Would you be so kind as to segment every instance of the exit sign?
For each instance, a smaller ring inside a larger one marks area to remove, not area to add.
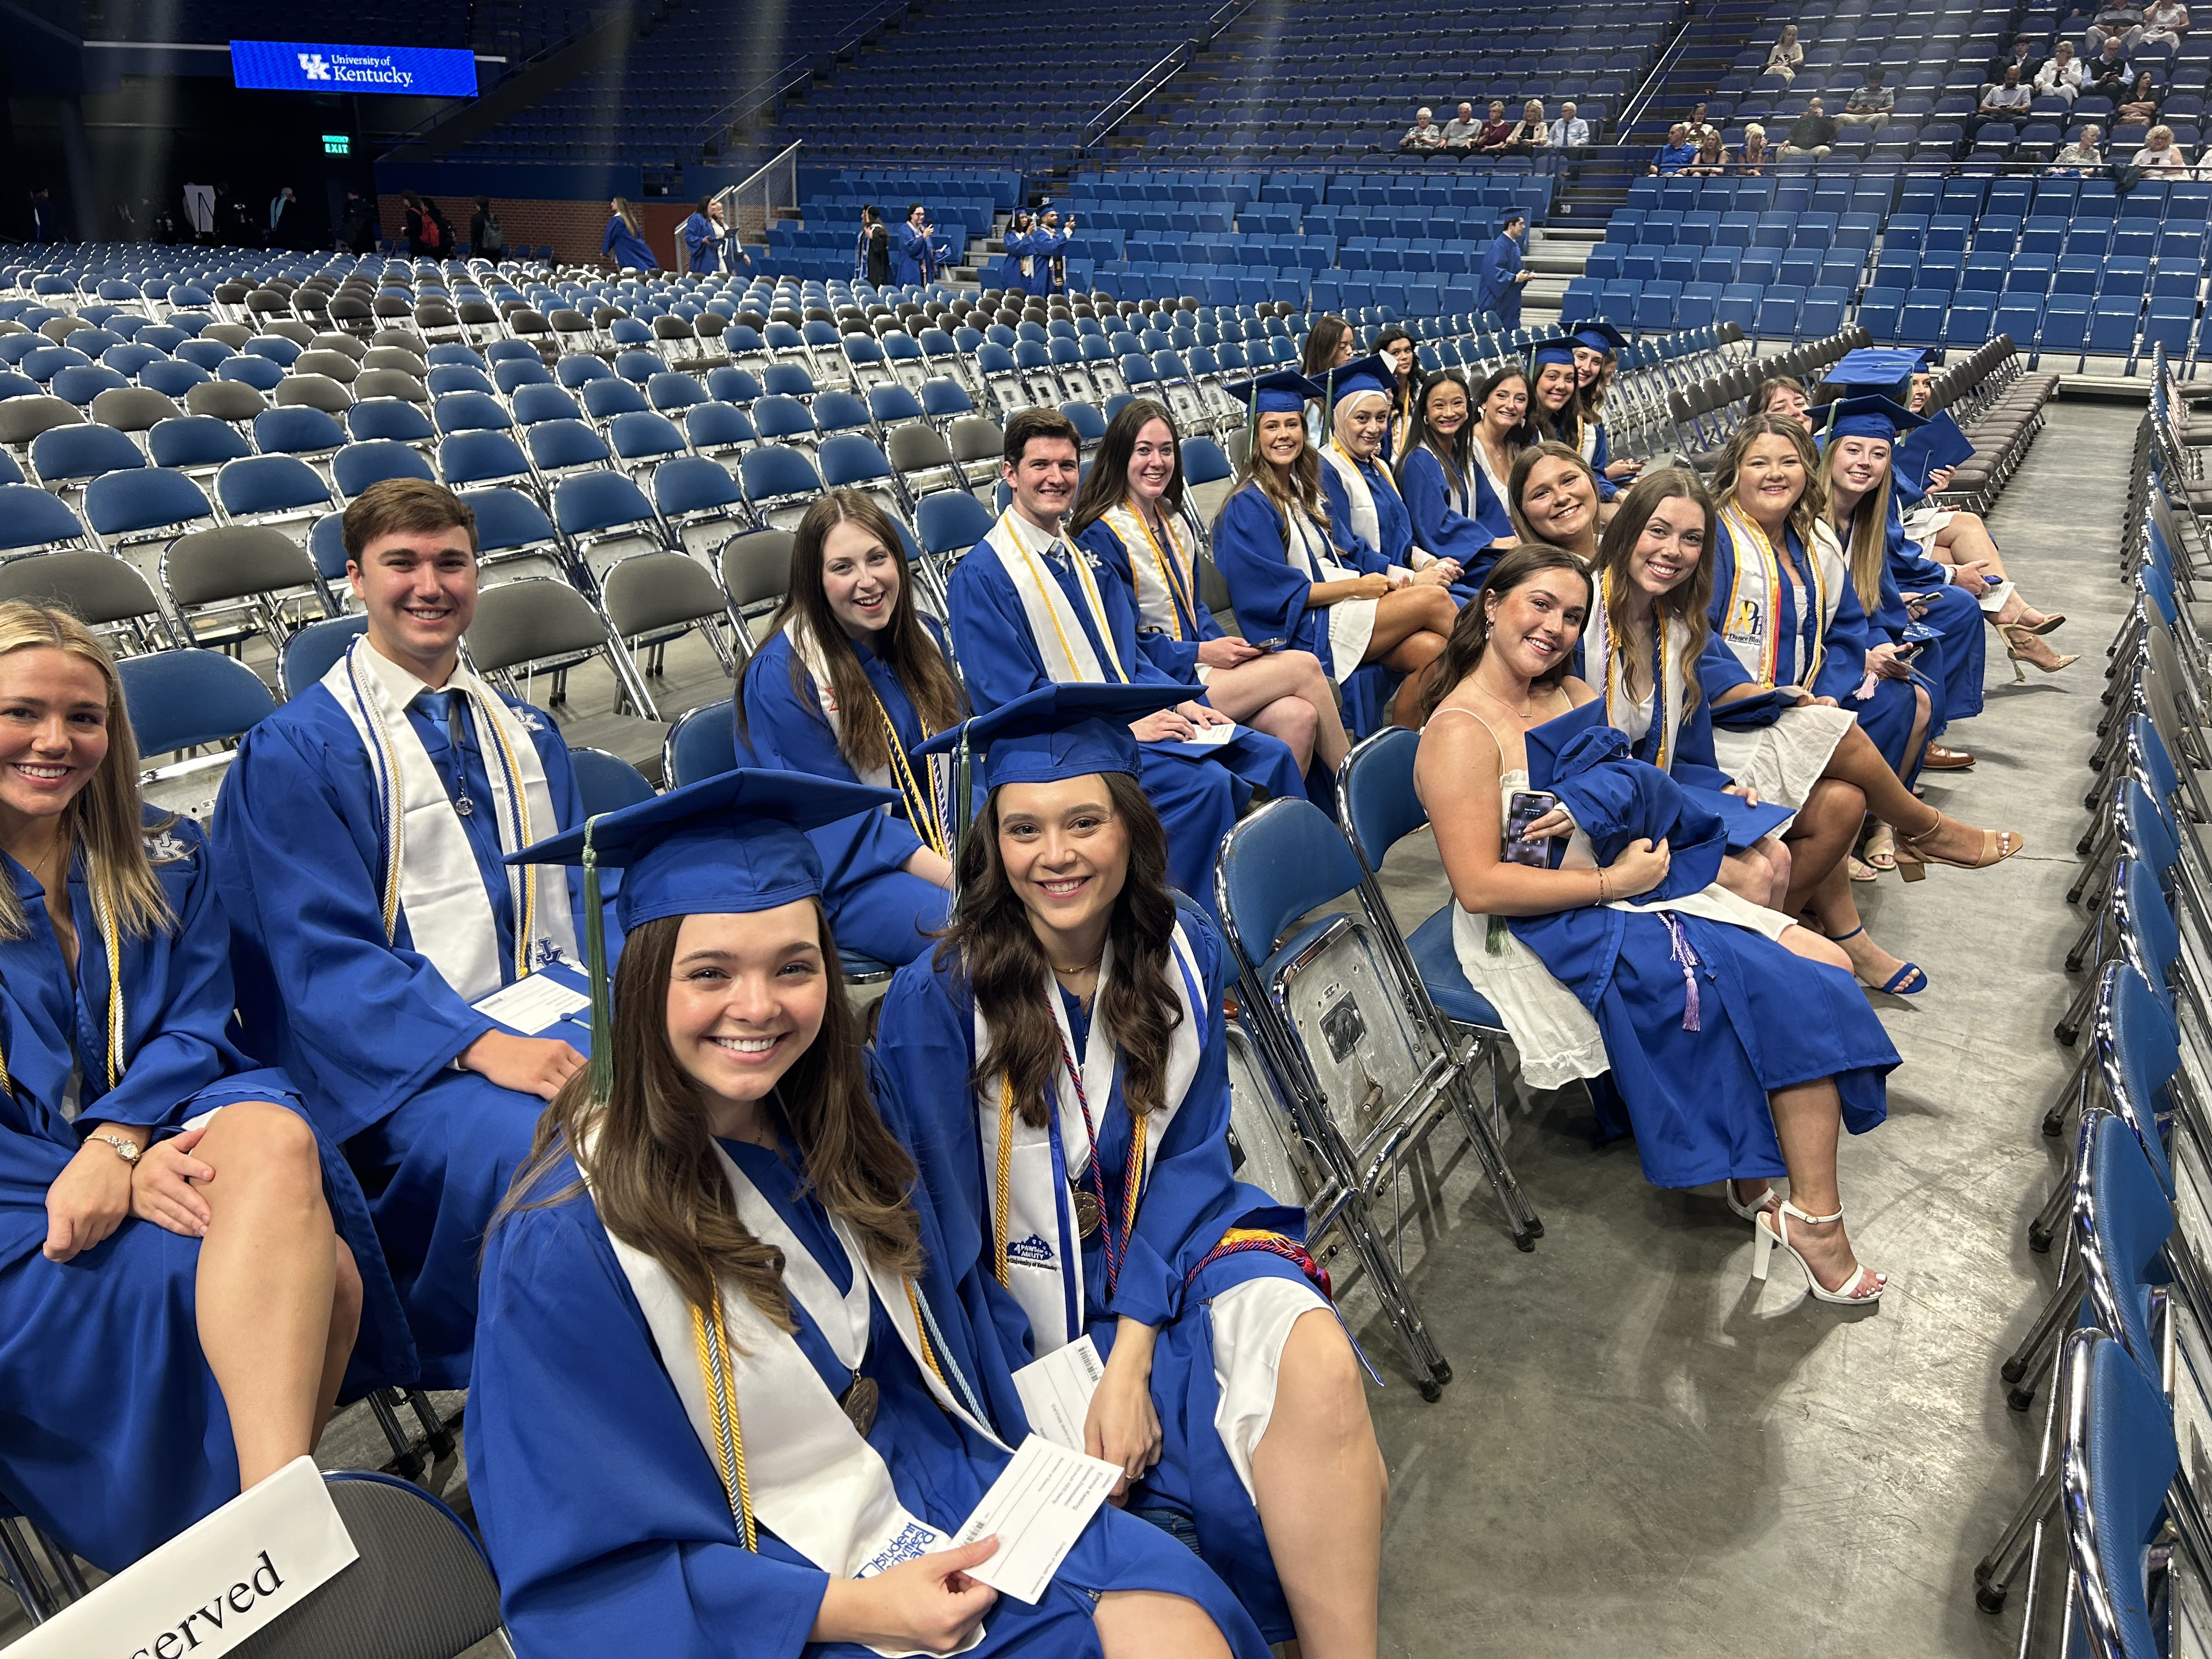
[[[350,154],[350,139],[349,135],[326,133],[321,136],[323,146],[325,155],[345,155]]]

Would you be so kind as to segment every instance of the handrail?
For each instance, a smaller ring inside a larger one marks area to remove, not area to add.
[[[911,9],[914,0],[880,0],[826,53],[805,52],[788,60],[731,100],[695,123],[687,136],[687,150],[702,149],[707,135],[726,131],[734,123],[805,80],[811,73],[814,61],[818,56],[842,57],[847,51],[857,49],[870,33],[886,21]]]
[[[1191,60],[1201,42],[1194,39],[1186,39],[1105,104],[1087,123],[1085,134],[1075,152],[1079,156],[1103,141]],[[1224,0],[1206,20],[1205,40],[1206,45],[1247,11],[1255,0]]]
[[[1693,15],[1685,19],[1673,40],[1660,52],[1646,78],[1628,98],[1614,124],[1616,132],[1626,133],[1656,98],[1668,72],[1686,53],[1690,37],[1698,20]]]
[[[795,140],[783,150],[756,169],[752,173],[733,185],[723,187],[724,191],[734,192],[742,191],[757,181],[771,169],[794,154],[803,147],[804,140]]]

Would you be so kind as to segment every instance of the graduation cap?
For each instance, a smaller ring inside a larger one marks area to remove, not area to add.
[[[1223,388],[1228,397],[1247,404],[1252,413],[1296,412],[1309,400],[1324,397],[1324,388],[1295,369],[1279,369],[1248,380],[1230,384]]]
[[[1823,375],[1823,384],[1834,387],[1839,398],[1847,399],[1862,396],[1883,396],[1902,404],[1909,399],[1911,376],[1925,368],[1924,353],[1900,348],[1862,348],[1847,353]]]
[[[1555,338],[1538,343],[1531,349],[1529,366],[1532,375],[1549,363],[1573,364],[1573,352],[1577,342],[1571,338]]]
[[[1887,394],[1860,394],[1844,397],[1827,405],[1823,438],[1856,437],[1894,442],[1900,435],[1927,424],[1929,417],[1911,411]]]
[[[1579,323],[1571,337],[1573,345],[1602,353],[1624,349],[1630,344],[1627,337],[1614,325],[1602,319],[1593,319]]]
[[[1373,392],[1395,400],[1399,388],[1395,368],[1378,353],[1357,360],[1333,372],[1331,388],[1331,409],[1358,393]]]
[[[597,873],[601,866],[624,868],[627,872],[615,904],[624,933],[651,921],[673,915],[750,914],[821,894],[823,878],[820,861],[803,832],[896,801],[896,792],[777,770],[740,768],[605,815],[507,856],[507,864],[581,864],[586,872],[586,951],[592,999],[592,1090],[594,1102],[605,1102],[611,1079],[611,1048],[605,930]]]
[[[1095,774],[1121,772],[1134,776],[1139,770],[1139,746],[1127,726],[1149,714],[1176,707],[1192,696],[1188,687],[1158,684],[1133,684],[1056,683],[1044,685],[987,714],[976,715],[926,740],[917,754],[953,753],[963,748],[987,752],[983,782],[988,792],[1008,783],[1055,782]]]
[[[1501,230],[1516,222],[1525,222],[1528,217],[1527,210],[1517,207],[1504,210],[1498,221]]]

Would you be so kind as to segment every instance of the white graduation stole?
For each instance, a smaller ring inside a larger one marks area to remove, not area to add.
[[[579,959],[564,879],[545,877],[538,866],[510,866],[507,868],[514,924],[515,960],[501,962],[492,906],[461,819],[402,702],[414,678],[375,652],[362,636],[320,681],[350,720],[369,755],[377,781],[387,860],[379,885],[387,941],[396,938],[398,919],[404,915],[413,950],[428,959],[456,994],[473,1002],[557,957]],[[479,751],[484,757],[501,851],[509,855],[561,830],[540,757],[523,721],[491,688],[458,665],[445,690],[465,693]]]
[[[1379,520],[1368,483],[1357,464],[1334,440],[1321,450],[1322,459],[1334,470],[1346,491],[1351,532],[1370,546],[1382,550]]]
[[[1182,641],[1186,614],[1194,628],[1198,614],[1195,549],[1188,544],[1188,532],[1176,514],[1163,514],[1164,536],[1153,536],[1149,524],[1125,499],[1101,516],[1125,549],[1132,573],[1139,623]]]
[[[1607,726],[1626,730],[1617,714],[1629,707],[1626,683],[1627,665],[1624,657],[1614,652],[1610,623],[1601,595],[1594,600],[1583,635],[1585,682],[1603,687]],[[1679,619],[1668,618],[1662,653],[1664,695],[1654,708],[1654,720],[1665,717],[1666,730],[1659,735],[1657,767],[1669,773],[1689,692],[1680,655],[1686,632]],[[1660,620],[1655,606],[1652,618]]]
[[[751,1507],[759,1522],[833,1578],[860,1578],[945,1545],[950,1536],[903,1510],[884,1460],[857,1430],[796,1339],[770,1321],[740,1289],[726,1282],[720,1287]],[[773,1205],[718,1145],[714,1149],[733,1192],[739,1221],[755,1237],[782,1252],[785,1290],[804,1309],[841,1363],[856,1370],[866,1351],[873,1298],[880,1300],[933,1400],[993,1444],[1005,1443],[956,1400],[927,1360],[904,1281],[873,1266],[842,1218],[830,1214],[830,1223],[853,1271],[853,1289],[843,1295]],[[691,1304],[658,1261],[610,1234],[610,1241],[705,1455],[714,1462],[716,1431],[696,1351]]]
[[[1732,501],[1719,514],[1735,553],[1735,574],[1723,615],[1723,640],[1762,685],[1773,686],[1778,661],[1779,586],[1787,580],[1780,569],[1780,556],[1755,523]],[[1809,688],[1819,673],[1826,635],[1832,622],[1849,574],[1832,531],[1817,521],[1810,540],[1811,595],[1819,616],[1809,659],[1798,664],[1797,684]]]
[[[1315,584],[1357,579],[1362,573],[1342,565],[1332,556],[1335,550],[1320,526],[1304,510],[1285,512],[1279,504],[1268,500],[1281,520],[1285,541],[1285,561],[1303,565]]]
[[[1008,1287],[1029,1316],[1036,1351],[1040,1358],[1081,1336],[1087,1321],[1081,1244],[1072,1200],[1075,1185],[1090,1162],[1090,1145],[1073,1083],[1062,1063],[1057,1072],[1057,1109],[1065,1181],[1055,1174],[1049,1122],[1032,1127],[1017,1110],[1011,1115],[1006,1189],[1000,1188],[1001,1098],[997,1079],[975,1093],[990,1228],[1004,1215]],[[1172,982],[1182,1018],[1172,1035],[1162,1103],[1148,1114],[1140,1186],[1147,1184],[1161,1145],[1198,1068],[1204,1033],[1199,974],[1180,921],[1171,939]],[[1112,1097],[1121,1050],[1100,1019],[1093,1018],[1081,1060],[1084,1092],[1101,1124]],[[1066,1008],[1055,986],[1048,994],[1066,1054],[1075,1051]],[[1115,963],[1110,939],[1102,957],[1092,1008],[1097,1008]],[[980,1008],[974,1016],[975,1053],[988,1053],[991,1036]]]
[[[1587,421],[1579,421],[1578,449],[1584,460],[1594,463],[1601,423]]]
[[[984,539],[1014,586],[1048,679],[1059,683],[1129,683],[1130,676],[1117,657],[1101,599],[1085,554],[1065,537],[1048,538],[1010,509],[1004,513]],[[1054,544],[1061,547],[1071,562],[1107,659],[1103,665],[1066,594],[1048,567],[1046,556]]]
[[[855,773],[860,781],[876,787],[899,789],[906,797],[909,819],[916,834],[929,841],[935,825],[951,824],[951,757],[942,755],[929,756],[918,775],[912,770],[911,757],[898,769],[890,762]],[[823,646],[796,611],[785,623],[783,630],[795,657],[812,681],[823,719],[842,754],[842,732],[843,712],[839,707]],[[878,700],[876,713],[884,724],[886,740],[894,750],[904,751],[896,727]],[[915,799],[918,789],[928,792],[926,800]],[[887,804],[879,810],[889,815],[891,807]]]

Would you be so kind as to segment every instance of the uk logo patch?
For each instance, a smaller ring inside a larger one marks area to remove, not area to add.
[[[1053,1248],[1041,1237],[1033,1233],[1027,1237],[1010,1243],[1007,1251],[1009,1261],[1033,1267],[1053,1267],[1056,1260]]]
[[[325,58],[320,53],[300,53],[295,55],[305,78],[311,81],[330,81],[333,79],[331,69]]]

